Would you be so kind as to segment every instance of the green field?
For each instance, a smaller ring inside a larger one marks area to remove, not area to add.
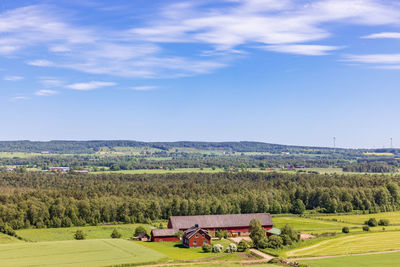
[[[0,233],[0,244],[6,244],[13,243],[22,242],[22,241],[14,237]]]
[[[400,212],[398,211],[396,212],[389,212],[372,214],[352,215],[336,215],[322,216],[316,217],[316,219],[331,220],[336,220],[339,222],[345,222],[357,224],[364,224],[364,222],[370,218],[376,218],[377,220],[382,219],[388,219],[390,223],[391,224],[395,224],[400,225]]]
[[[299,261],[301,263],[307,264],[313,267],[336,267],[340,266],[363,267],[400,267],[400,253],[386,253],[384,254],[364,255],[354,256],[350,256],[331,258],[313,260],[309,260]]]
[[[322,232],[320,231],[326,232],[341,231],[342,227],[348,226],[348,224],[332,221],[327,221],[315,219],[306,218],[293,216],[281,217],[279,216],[273,217],[274,226],[280,228],[287,224],[291,226],[297,230],[303,232],[313,232],[317,231]]]
[[[339,255],[373,252],[381,251],[398,250],[400,249],[400,232],[382,232],[378,233],[365,233],[343,236],[323,241],[311,246],[292,250],[287,252],[287,256],[292,257],[316,256]]]
[[[137,244],[156,251],[163,254],[167,256],[173,260],[193,260],[200,259],[213,258],[218,257],[218,260],[237,260],[244,259],[239,254],[215,253],[204,253],[201,248],[186,248],[182,247],[180,242],[142,242],[138,241]],[[231,243],[229,240],[213,240],[211,244],[221,244],[225,247]]]
[[[27,240],[39,242],[40,241],[53,241],[74,240],[74,234],[78,229],[83,231],[87,235],[87,239],[104,239],[109,238],[114,228],[115,228],[122,234],[122,238],[128,239],[132,237],[136,228],[141,225],[145,227],[149,234],[153,226],[145,224],[122,224],[120,225],[113,225],[91,226],[81,227],[59,228],[35,229],[24,229],[16,231],[17,235]]]
[[[0,245],[0,266],[10,266],[14,267],[25,266],[86,266],[84,267],[124,264],[155,262],[165,259],[165,256],[157,252],[138,245],[131,241],[116,239],[110,239],[106,240],[100,239],[95,240],[67,241],[40,242],[36,243],[27,242],[25,243],[5,244]]]

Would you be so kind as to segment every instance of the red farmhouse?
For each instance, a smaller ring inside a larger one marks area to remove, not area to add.
[[[189,248],[201,247],[204,245],[203,244],[207,243],[211,245],[211,237],[206,230],[199,228],[197,224],[196,225],[190,228],[183,233],[182,240],[182,245]]]
[[[151,241],[156,242],[167,241],[174,242],[176,241],[180,241],[180,238],[176,236],[176,234],[178,231],[179,230],[171,229],[153,229],[151,232]]]
[[[197,224],[199,228],[203,229],[208,231],[208,233],[215,236],[215,230],[227,230],[231,235],[235,234],[239,235],[247,235],[249,232],[249,228],[250,222],[254,217],[260,220],[262,227],[268,231],[273,228],[273,223],[271,217],[269,213],[254,213],[252,214],[239,214],[217,215],[209,215],[187,216],[171,216],[168,223],[168,228],[177,232],[180,230],[185,231]]]

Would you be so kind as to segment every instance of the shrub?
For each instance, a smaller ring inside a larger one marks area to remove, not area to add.
[[[343,233],[349,233],[350,232],[349,227],[343,227],[342,230]]]
[[[292,245],[293,243],[292,239],[286,234],[281,234],[280,237],[281,237],[283,241],[283,245],[285,246],[289,245]]]
[[[283,241],[281,237],[279,236],[273,235],[268,238],[268,240],[267,247],[269,248],[278,249],[276,248],[281,248],[283,245]]]
[[[237,248],[237,249],[239,252],[243,252],[247,251],[250,246],[249,245],[245,240],[241,240],[238,245]]]
[[[74,235],[74,238],[77,240],[82,240],[86,239],[86,235],[83,231],[79,230],[77,230]]]
[[[179,230],[180,231],[176,232],[174,236],[180,238],[182,237],[183,233],[183,231]]]
[[[362,229],[364,231],[369,231],[369,229],[370,231],[369,226],[363,226]]]
[[[204,243],[202,247],[203,252],[207,252],[207,253],[212,251],[212,246],[210,244],[206,243]]]
[[[293,229],[292,227],[287,224],[281,229],[281,236],[286,236],[281,239],[285,238],[287,243],[287,244],[283,243],[285,244],[283,245],[289,245],[295,242],[298,242],[300,238],[298,232]]]
[[[380,219],[378,223],[380,226],[388,226],[389,224],[389,220],[387,219]]]
[[[226,248],[225,252],[229,253],[233,253],[237,251],[237,247],[236,244],[232,243],[231,242],[227,248]]]
[[[365,224],[371,227],[374,227],[378,225],[378,223],[376,219],[374,218],[370,218],[369,220],[365,222]]]
[[[147,233],[145,228],[142,226],[140,226],[136,228],[135,231],[134,236],[137,236],[142,233]]]
[[[111,235],[111,238],[121,238],[122,235],[115,227]]]
[[[224,236],[224,235],[223,231],[219,230],[218,229],[215,233],[215,235],[217,238],[221,240]]]
[[[212,246],[212,252],[217,253],[222,252],[224,248],[223,246],[219,244],[216,244]]]

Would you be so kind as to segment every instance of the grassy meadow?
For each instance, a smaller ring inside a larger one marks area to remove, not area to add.
[[[379,221],[381,219],[388,219],[391,225],[400,225],[400,211],[395,211],[397,212],[390,212],[371,214],[366,214],[356,215],[352,214],[346,215],[337,215],[321,216],[315,217],[315,219],[326,220],[330,220],[340,222],[356,224],[362,224],[370,218],[375,218]]]
[[[131,241],[116,239],[99,239],[95,240],[65,241],[41,242],[29,242],[10,244],[4,244],[0,245],[0,266],[20,267],[21,266],[57,266],[61,267],[68,266],[86,266],[84,267],[115,265],[120,264],[137,264],[142,263],[157,262],[166,258],[165,256],[157,252],[138,245]]]
[[[24,229],[16,231],[17,235],[27,240],[36,242],[47,241],[55,241],[74,240],[74,234],[77,230],[81,230],[87,235],[86,239],[105,239],[109,238],[114,228],[116,228],[122,235],[122,239],[128,239],[132,237],[136,228],[139,226],[144,226],[148,233],[150,234],[151,229],[155,228],[150,225],[144,224],[122,224],[118,225],[110,225],[92,226],[80,227],[58,228],[32,229]]]
[[[345,235],[335,238],[329,239],[307,247],[291,250],[285,254],[289,257],[298,257],[319,256],[342,255],[350,254],[374,252],[396,250],[400,249],[400,232],[390,231],[385,232],[375,233],[364,233]]]
[[[219,254],[211,253],[204,253],[201,248],[193,248],[189,249],[182,246],[180,242],[136,242],[140,245],[145,247],[156,251],[165,255],[169,258],[173,260],[194,260],[201,259],[214,258],[218,257],[218,260],[242,260],[245,259],[238,254],[234,254],[218,253]],[[226,247],[232,242],[228,240],[213,240],[211,244],[220,244]]]
[[[400,253],[387,253],[383,254],[361,255],[339,257],[331,258],[320,259],[310,260],[305,260],[299,261],[300,263],[307,264],[312,267],[337,267],[341,266],[364,267],[400,267]]]
[[[0,244],[6,244],[22,242],[22,241],[14,237],[1,233],[0,234]]]

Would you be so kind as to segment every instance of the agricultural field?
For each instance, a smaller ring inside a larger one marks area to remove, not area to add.
[[[20,267],[25,266],[83,266],[87,267],[123,264],[141,264],[153,262],[157,262],[166,258],[164,255],[157,252],[138,245],[131,241],[116,239],[99,239],[95,240],[65,241],[41,242],[24,242],[12,244],[0,244],[0,266]]]
[[[0,244],[6,244],[22,242],[22,241],[14,237],[1,233],[0,234]]]
[[[309,260],[302,260],[298,262],[309,265],[312,267],[337,267],[341,266],[364,267],[400,267],[400,253],[385,253],[383,254],[360,255],[329,258]]]
[[[180,242],[136,242],[140,245],[145,247],[156,251],[165,255],[169,258],[173,260],[193,260],[211,258],[216,259],[216,256],[220,260],[237,260],[246,259],[238,254],[234,254],[218,253],[219,254],[211,253],[204,253],[201,248],[193,248],[189,249],[182,246]],[[213,240],[211,244],[220,244],[225,247],[232,243],[231,241],[222,239],[224,240]]]
[[[287,252],[287,257],[299,257],[320,256],[341,255],[363,253],[396,250],[400,249],[400,232],[388,231],[387,232],[373,233],[361,233],[337,237],[338,238],[329,239],[308,247],[296,249]]]
[[[16,231],[17,235],[29,241],[39,242],[44,241],[55,241],[74,240],[74,234],[77,230],[81,230],[87,235],[86,239],[104,239],[109,238],[114,228],[115,228],[122,234],[121,238],[128,239],[132,237],[136,228],[143,225],[149,234],[153,227],[147,224],[122,224],[120,225],[112,225],[92,226],[80,227],[58,228],[34,229],[24,229]]]
[[[391,225],[400,225],[400,211],[395,211],[397,212],[389,212],[372,214],[368,214],[354,215],[355,214],[347,215],[337,215],[321,216],[315,217],[316,219],[329,220],[340,222],[356,224],[362,224],[370,218],[375,218],[379,221],[381,219],[388,219]]]
[[[281,228],[287,224],[291,226],[297,230],[301,232],[329,232],[340,231],[344,226],[348,226],[348,224],[332,221],[327,221],[316,219],[307,218],[295,216],[289,216],[285,217],[277,216],[273,216],[274,227]]]

